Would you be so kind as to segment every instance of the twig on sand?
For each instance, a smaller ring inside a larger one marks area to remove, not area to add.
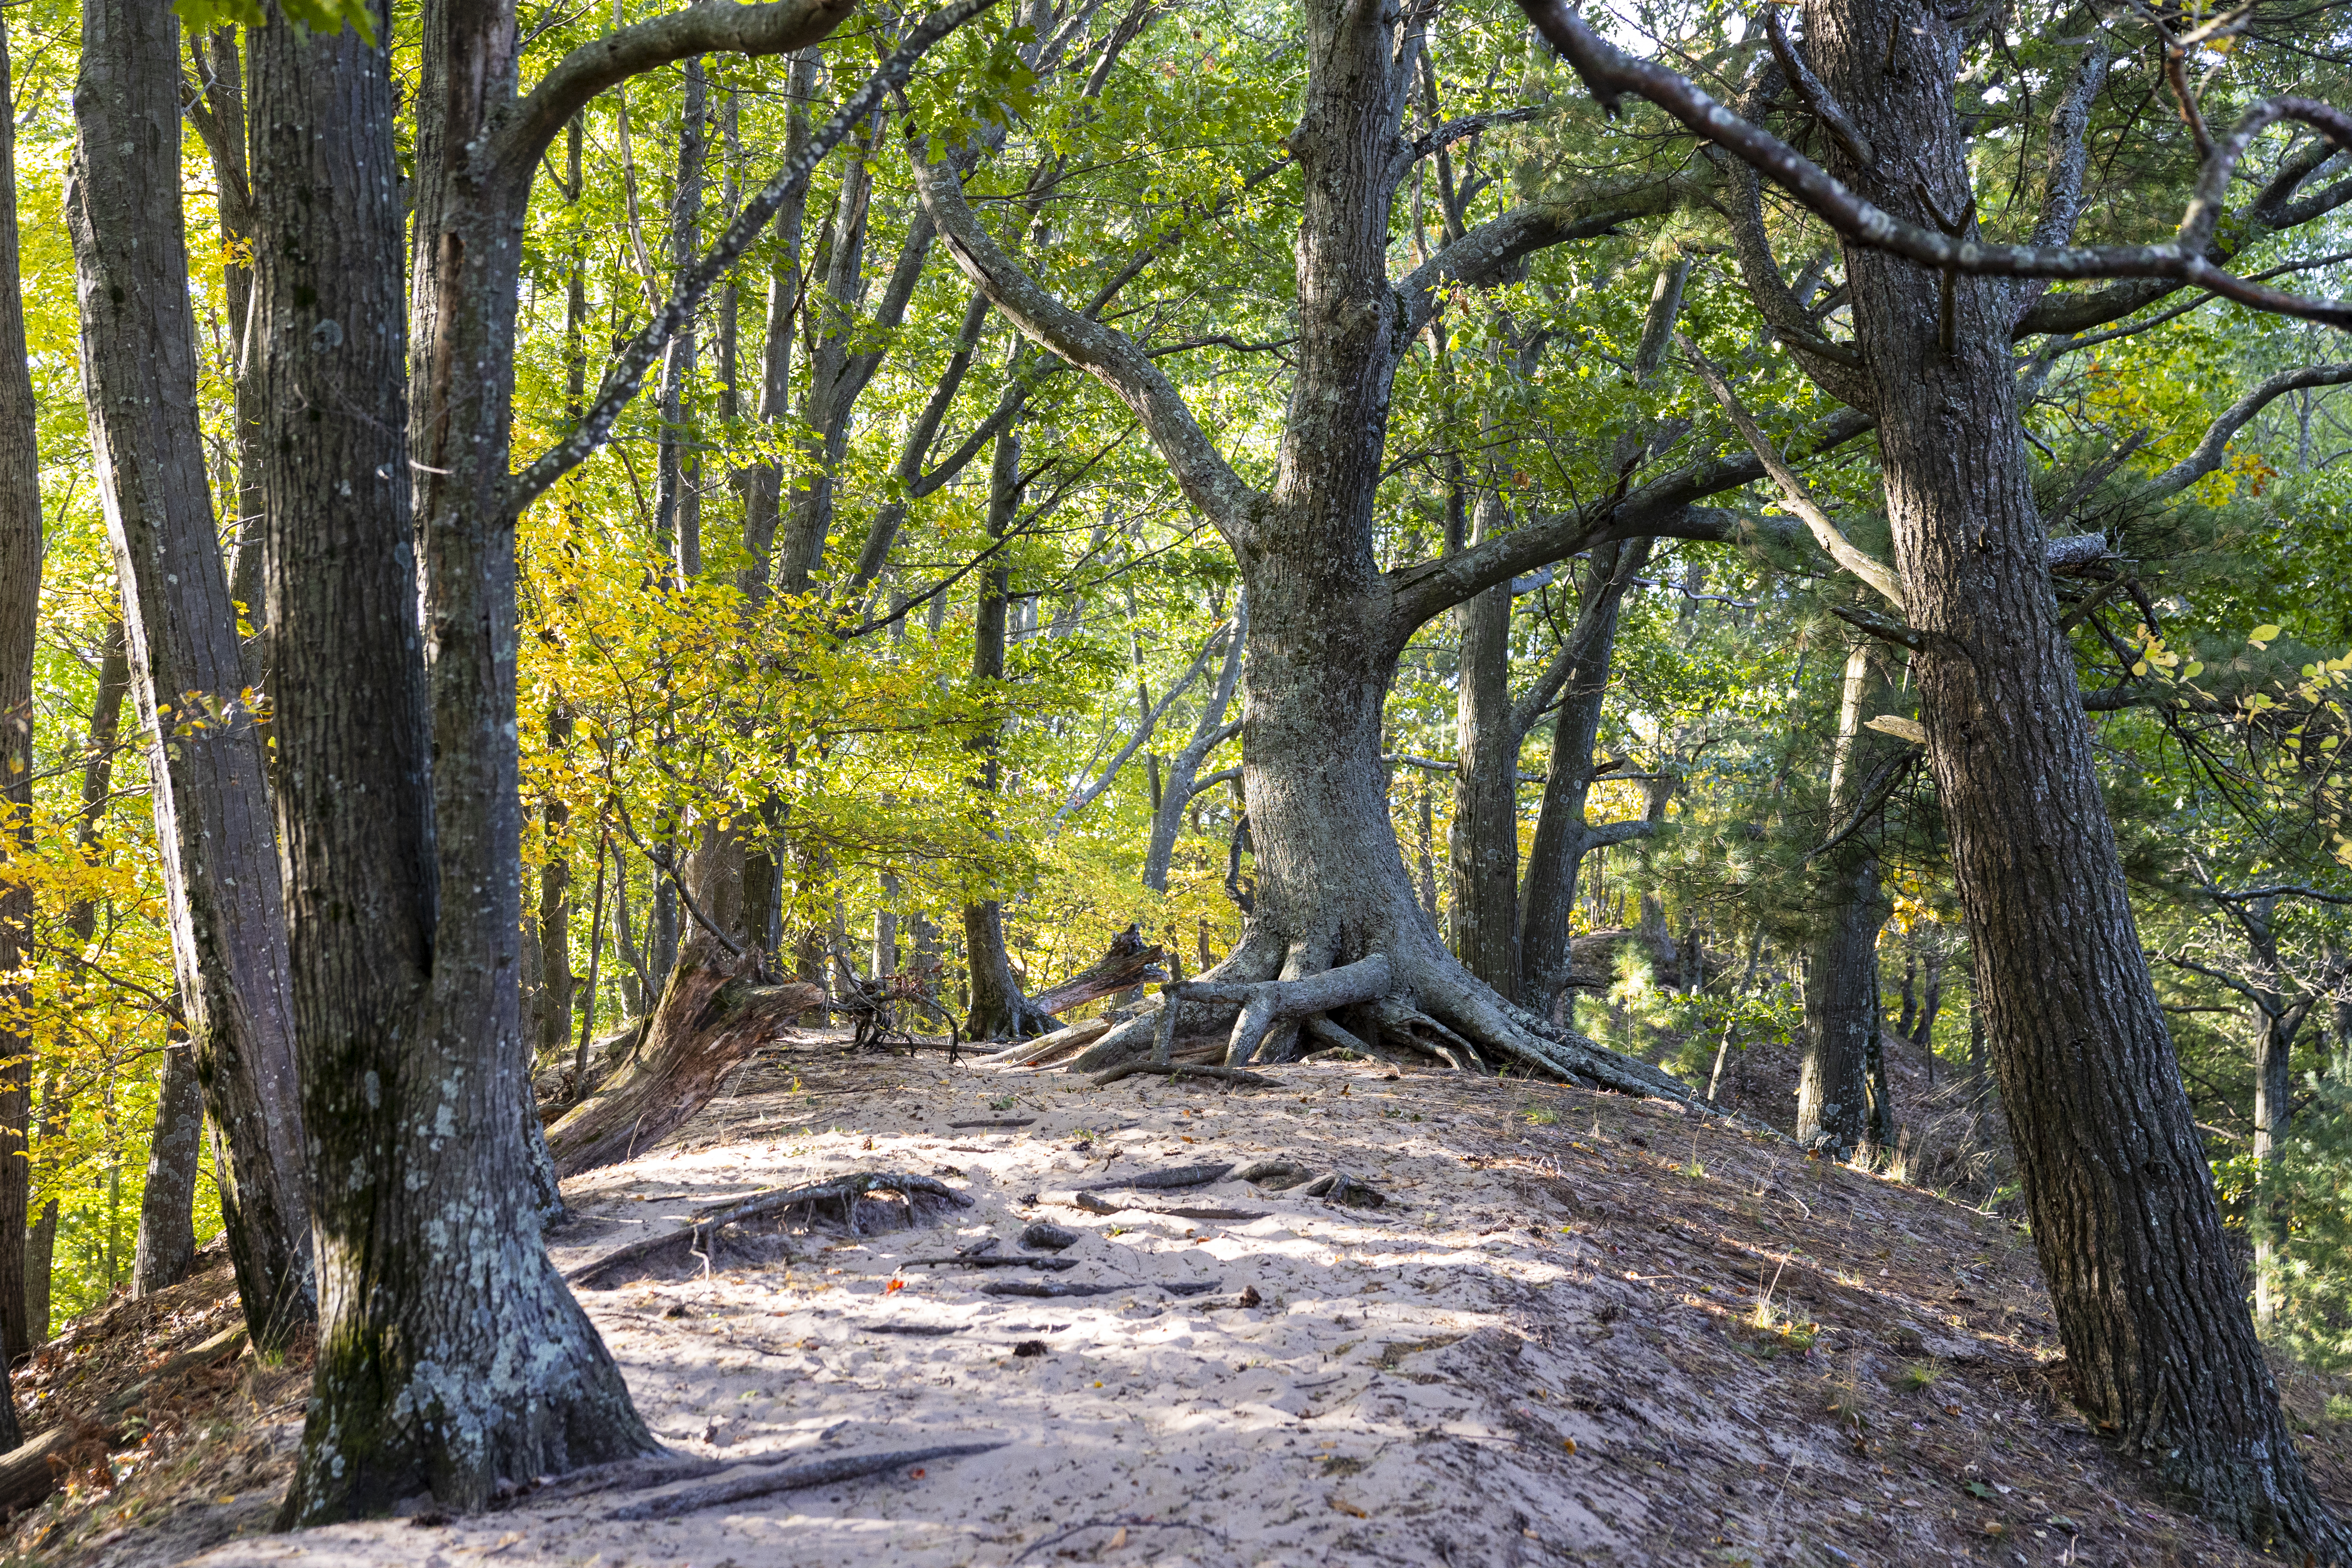
[[[1207,1526],[1185,1521],[1159,1521],[1122,1518],[1108,1520],[1090,1520],[1071,1525],[1030,1545],[1010,1562],[1015,1566],[1034,1553],[1054,1546],[1087,1530],[1190,1529],[1210,1534],[1222,1542],[1226,1539],[1223,1532]]]

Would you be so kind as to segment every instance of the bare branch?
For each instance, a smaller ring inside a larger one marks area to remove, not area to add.
[[[1786,464],[1740,402],[1718,369],[1678,332],[1676,340],[1780,491],[1786,503],[1807,525],[1818,543],[1842,567],[1860,578],[1901,612],[1906,608],[1899,583],[1891,568],[1852,544],[1811,497],[1801,479]]]
[[[1233,542],[1247,537],[1263,498],[1235,474],[1199,425],[1181,395],[1136,342],[1120,331],[1088,318],[1053,295],[1003,252],[970,209],[951,163],[928,162],[919,138],[910,138],[907,146],[918,192],[952,259],[973,285],[1028,338],[1099,380],[1133,410],[1190,500]]]
[[[2352,363],[2327,363],[2281,373],[2266,379],[2215,420],[2195,451],[2152,482],[2151,492],[2158,497],[2175,495],[2220,467],[2229,442],[2267,405],[2284,394],[2310,387],[2336,385],[2352,382]]]
[[[823,40],[853,13],[855,0],[771,0],[768,4],[740,5],[730,0],[703,0],[684,9],[617,29],[565,55],[515,107],[498,136],[489,163],[525,192],[543,151],[574,114],[596,96],[635,76],[704,53],[733,53],[753,58],[791,53]]]
[[[1518,260],[1537,251],[1563,243],[1611,235],[1623,223],[1641,217],[1661,216],[1675,210],[1690,194],[1684,176],[1668,179],[1642,178],[1570,203],[1549,203],[1518,207],[1473,229],[1438,251],[1397,284],[1407,311],[1406,336],[1422,330],[1437,308],[1437,291],[1446,283],[1479,285],[1500,280]]]
[[[1988,244],[1905,222],[1858,195],[1780,139],[1738,117],[1676,71],[1628,56],[1603,39],[1573,13],[1568,0],[1519,0],[1539,32],[1566,56],[1605,108],[1612,109],[1629,91],[1649,100],[1703,139],[1718,142],[1781,185],[1850,243],[1898,255],[1942,272],[2063,279],[2149,278],[2195,285],[2256,309],[2352,329],[2352,301],[2312,300],[2253,283],[2226,271],[2208,258],[2230,181],[2256,137],[2283,121],[2307,123],[2342,147],[2352,148],[2352,114],[2310,98],[2276,97],[2251,108],[2201,165],[2190,200],[2173,238],[2162,244],[2126,247],[2063,247]]]
[[[1787,37],[1780,21],[1779,6],[1769,0],[1762,9],[1768,41],[1775,58],[1805,108],[1820,121],[1860,169],[1868,170],[1876,166],[1876,153],[1865,135],[1827,89]]]

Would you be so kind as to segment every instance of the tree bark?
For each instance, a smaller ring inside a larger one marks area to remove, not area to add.
[[[1519,754],[1525,733],[1515,721],[1509,680],[1512,584],[1507,580],[1472,597],[1454,611],[1459,633],[1454,802],[1449,837],[1453,950],[1468,971],[1508,1000],[1519,996],[1517,795]],[[1497,535],[1508,519],[1500,496],[1482,491],[1474,509],[1473,544]]]
[[[1882,252],[1850,245],[1844,250],[1856,342],[1867,370],[1905,605],[1924,647],[1913,668],[1975,959],[1976,987],[2076,1403],[2218,1522],[2252,1542],[2292,1543],[2332,1562],[2352,1548],[2305,1474],[2248,1316],[2165,1020],[2150,982],[2098,779],[2072,655],[2046,575],[2046,542],[2020,427],[2010,343],[2021,296],[2001,279],[1947,279]],[[1866,170],[1831,156],[1840,176],[1871,202],[1916,223],[1970,208],[1969,151],[1950,89],[1963,44],[1959,23],[1897,0],[1808,0],[1806,38],[1817,71],[1876,147],[1902,150]]]
[[[196,1248],[192,1205],[204,1147],[202,1091],[192,1041],[177,1039],[168,1042],[142,1197],[131,1292],[135,1299],[178,1283],[189,1276]]]
[[[43,521],[38,482],[37,412],[30,378],[21,285],[14,120],[0,117],[0,859],[12,860],[33,853],[34,713],[32,689],[43,556]],[[31,1347],[27,1322],[25,1238],[31,1165],[25,1156],[33,1040],[16,1029],[0,1031],[0,1364],[11,1365]],[[23,970],[32,948],[33,894],[30,879],[0,878],[0,975]],[[22,1442],[12,1397],[0,1382],[0,1450]],[[29,988],[12,983],[0,986],[0,1007],[11,1016],[29,997]],[[0,26],[0,103],[13,104],[5,28]]]
[[[246,685],[235,610],[221,557],[197,418],[197,373],[181,210],[179,26],[169,12],[125,0],[94,0],[84,7],[81,73],[73,97],[78,132],[66,208],[76,259],[84,381],[98,476],[116,560],[134,693],[150,742],[150,774],[182,1005],[207,1108],[228,1142],[230,1244],[245,1309],[260,1343],[272,1344],[315,1314],[309,1229],[308,1163],[294,1057],[292,1001],[282,890],[260,731],[238,694]],[[194,1140],[166,1146],[193,1183]]]

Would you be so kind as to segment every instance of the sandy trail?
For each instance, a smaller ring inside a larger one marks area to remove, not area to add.
[[[753,1239],[716,1268],[581,1292],[656,1436],[678,1453],[758,1464],[987,1440],[992,1451],[649,1522],[611,1517],[656,1493],[603,1492],[441,1525],[395,1520],[234,1542],[193,1560],[208,1565],[560,1563],[668,1568],[831,1564],[1793,1563],[2046,1562],[2239,1561],[2195,1526],[2196,1556],[2146,1555],[2146,1524],[2094,1492],[2115,1479],[2036,1379],[2034,1299],[2008,1227],[1934,1197],[1796,1159],[1781,1145],[1612,1096],[1376,1067],[1282,1067],[1283,1089],[1233,1093],[1135,1079],[1099,1091],[1063,1075],[1009,1077],[921,1059],[858,1058],[814,1042],[781,1056],[667,1147],[567,1186],[581,1220],[551,1238],[565,1270],[722,1199],[850,1170],[906,1170],[942,1177],[974,1200],[917,1226],[852,1237],[836,1223]],[[1105,1192],[1122,1211],[1101,1215],[1048,1201],[1082,1184],[1156,1169],[1279,1154],[1371,1182],[1390,1201],[1370,1212],[1225,1180],[1177,1192]],[[1079,1232],[1066,1272],[915,1267],[993,1237],[1004,1252],[1039,1217]],[[1111,1287],[1098,1296],[1039,1300],[983,1292],[1007,1278]],[[1205,1282],[1259,1294],[1256,1307],[1202,1306],[1165,1288]],[[1905,1394],[1901,1373],[1925,1357],[1937,1369],[1932,1391]],[[1236,1209],[1252,1217],[1188,1219],[1142,1211],[1175,1205]],[[100,1562],[155,1562],[132,1536]],[[1961,1285],[2000,1303],[1970,1320]]]

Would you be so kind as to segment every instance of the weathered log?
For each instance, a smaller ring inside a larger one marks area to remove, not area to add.
[[[1193,1079],[1225,1082],[1239,1087],[1284,1087],[1283,1081],[1244,1069],[1212,1065],[1166,1064],[1144,1061],[1130,1061],[1110,1068],[1094,1077],[1091,1081],[1095,1087],[1104,1087],[1131,1076],[1152,1075],[1171,1079]]]
[[[802,982],[764,988],[754,984],[756,967],[751,955],[731,953],[703,932],[681,954],[649,1022],[643,1048],[607,1083],[547,1129],[548,1143],[559,1174],[566,1177],[630,1158],[635,1152],[651,1147],[709,1103],[726,1076],[778,1030],[825,999],[823,989]]]
[[[69,1415],[57,1426],[0,1457],[0,1512],[22,1511],[37,1504],[60,1484],[67,1467],[67,1453],[102,1429],[78,1420]]]
[[[940,1446],[865,1456],[843,1456],[818,1461],[761,1468],[729,1479],[616,1509],[606,1517],[613,1521],[633,1521],[673,1518],[705,1509],[788,1490],[837,1483],[888,1470],[994,1450],[1006,1445],[1000,1441]]]
[[[1132,924],[1114,939],[1103,957],[1086,969],[1057,984],[1027,999],[1028,1011],[1052,1016],[1097,999],[1124,992],[1144,984],[1166,979],[1158,966],[1166,955],[1159,945],[1145,946],[1138,927]]]

